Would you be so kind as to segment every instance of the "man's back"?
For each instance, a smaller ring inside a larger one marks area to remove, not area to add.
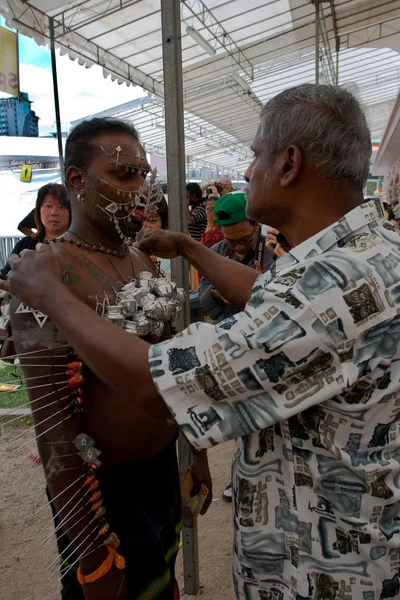
[[[266,349],[275,344],[282,349],[271,358],[257,361],[253,368],[262,376],[275,383],[273,397],[260,393],[260,398],[273,414],[276,398],[286,407],[287,418],[258,434],[258,444],[241,444],[241,453],[236,464],[238,495],[236,510],[238,561],[254,568],[261,559],[270,577],[272,564],[285,582],[293,582],[281,598],[334,598],[343,588],[350,598],[394,598],[390,590],[400,590],[400,577],[391,578],[388,566],[399,558],[400,530],[398,519],[400,512],[400,438],[399,434],[400,322],[395,301],[400,291],[400,237],[382,224],[373,223],[351,234],[351,226],[344,221],[337,231],[338,243],[324,253],[324,246],[332,244],[332,232],[303,244],[277,265],[280,274],[266,288],[276,294],[281,320],[280,327],[266,327],[253,343]],[[291,354],[289,340],[304,337],[304,354]],[[302,303],[316,316],[309,324],[297,315]],[[248,543],[257,539],[261,549],[246,563]],[[261,491],[268,480],[275,480],[276,486],[268,485],[268,506]],[[257,476],[252,476],[263,455],[265,461]],[[331,387],[333,396],[320,404],[317,399],[327,396]],[[285,267],[294,257],[298,257],[298,266]],[[310,406],[296,414],[300,404]]]
[[[276,262],[277,274],[273,279],[269,273],[259,276],[245,310],[211,331],[210,325],[200,324],[180,335],[180,353],[193,348],[193,334],[197,342],[191,356],[197,367],[185,373],[184,384],[174,385],[167,362],[160,362],[158,384],[190,442],[201,448],[240,436],[233,466],[235,538],[234,563],[238,598],[260,597],[272,591],[282,600],[340,598],[339,593],[351,599],[375,600],[397,597],[400,587],[398,568],[400,542],[400,385],[400,315],[400,234],[384,221],[379,201],[359,206],[336,223],[295,248]],[[209,369],[212,364],[225,365],[218,380]],[[192,392],[195,386],[201,386],[204,392]]]

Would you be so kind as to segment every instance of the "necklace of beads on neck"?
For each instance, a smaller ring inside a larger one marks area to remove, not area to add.
[[[88,244],[84,242],[76,241],[71,239],[67,239],[63,237],[59,237],[48,241],[45,241],[44,244],[57,243],[69,243],[83,249],[117,257],[118,258],[122,258],[126,257],[129,253],[129,248],[125,246],[124,250],[120,251],[110,249],[100,245],[98,246]]]

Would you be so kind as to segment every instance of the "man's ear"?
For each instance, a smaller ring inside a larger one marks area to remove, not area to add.
[[[281,175],[280,179],[282,187],[286,187],[290,185],[295,182],[298,178],[302,168],[303,164],[303,156],[301,151],[296,145],[291,145],[282,153],[281,158]]]
[[[82,170],[74,166],[70,166],[67,171],[66,176],[66,181],[70,189],[74,192],[76,196],[81,193],[85,178]]]

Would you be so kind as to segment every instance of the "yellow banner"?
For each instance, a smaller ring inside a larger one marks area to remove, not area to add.
[[[0,27],[0,91],[5,92],[14,96],[19,96],[19,82],[18,59],[18,45],[17,34]]]

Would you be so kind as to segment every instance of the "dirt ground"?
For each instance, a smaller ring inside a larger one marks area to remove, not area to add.
[[[41,467],[30,462],[27,458],[28,451],[33,448],[27,447],[15,454],[11,454],[14,444],[6,443],[8,434],[0,438],[0,600],[58,600],[60,596],[57,583],[58,575],[49,581],[47,567],[56,557],[55,542],[41,554],[40,543],[44,535],[41,531],[52,519],[48,506],[32,519],[33,514],[45,504],[44,481]],[[229,480],[233,445],[229,443],[209,450],[209,459],[213,477],[214,493],[214,500],[207,514],[198,520],[200,580],[200,590],[198,596],[205,600],[232,600],[234,596],[231,573],[232,527],[231,504],[222,501],[222,491]],[[182,550],[177,561],[177,575],[183,600],[195,598],[184,594]],[[21,439],[14,446],[21,445]]]

